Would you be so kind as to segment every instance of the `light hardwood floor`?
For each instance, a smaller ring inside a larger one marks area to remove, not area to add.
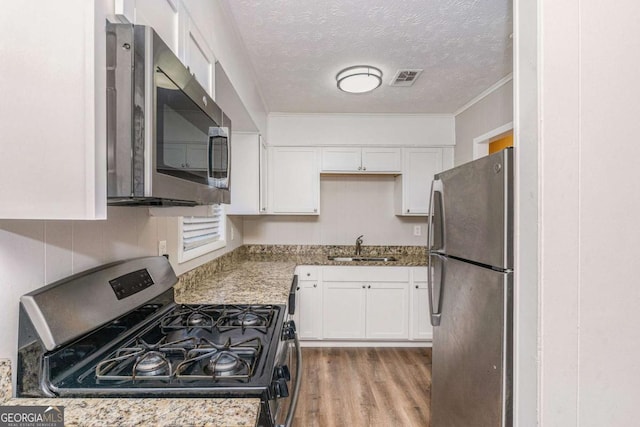
[[[430,423],[431,348],[303,348],[303,369],[301,391],[293,423],[294,427],[333,427],[406,426],[427,427]]]

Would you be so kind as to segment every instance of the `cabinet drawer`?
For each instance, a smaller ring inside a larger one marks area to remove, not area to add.
[[[427,282],[427,277],[428,267],[415,267],[411,270],[413,271],[413,281],[416,282]]]
[[[318,280],[319,267],[315,266],[299,266],[296,268],[296,272],[299,281],[306,280]]]
[[[337,266],[323,267],[323,281],[343,281],[358,282],[362,281],[379,282],[409,282],[409,269],[406,267],[388,267],[384,266],[376,267],[365,267]]]

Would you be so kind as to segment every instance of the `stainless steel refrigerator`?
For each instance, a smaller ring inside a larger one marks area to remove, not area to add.
[[[513,147],[502,151],[440,173],[434,177],[430,199],[429,232],[429,305],[433,334],[431,405],[432,427],[512,427],[513,266]]]

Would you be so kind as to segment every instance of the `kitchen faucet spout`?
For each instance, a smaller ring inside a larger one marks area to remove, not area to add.
[[[363,242],[363,235],[361,235],[356,239],[355,246],[355,255],[360,256],[361,254],[361,246]]]

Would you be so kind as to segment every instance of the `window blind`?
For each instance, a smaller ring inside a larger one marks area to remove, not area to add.
[[[219,205],[212,206],[211,217],[196,216],[182,217],[182,242],[181,261],[188,260],[220,248],[226,246],[224,230],[225,218],[223,208]]]

